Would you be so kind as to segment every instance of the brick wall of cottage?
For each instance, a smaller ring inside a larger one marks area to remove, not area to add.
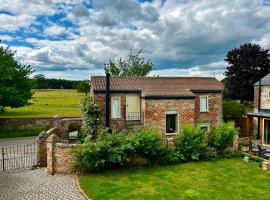
[[[165,131],[165,114],[166,110],[177,110],[179,118],[179,127],[183,124],[190,124],[205,123],[209,124],[210,129],[218,125],[222,120],[222,93],[198,93],[195,99],[149,99],[141,98],[141,111],[144,115],[144,124],[150,126],[154,126],[159,129],[161,134],[164,135]],[[121,119],[110,119],[111,127],[115,129],[120,129],[125,125],[126,101],[126,96],[125,92],[120,94],[111,94],[111,98],[115,96],[120,97],[121,101]],[[100,106],[102,115],[101,118],[103,125],[105,124],[105,101],[106,95],[103,93],[96,93],[93,98],[95,103]],[[204,113],[199,112],[200,100],[201,95],[205,96],[206,94],[208,97],[208,103],[209,111]]]
[[[195,103],[195,123],[197,124],[204,123],[209,124],[211,130],[214,126],[215,127],[220,123],[222,122],[222,94],[220,93],[198,93],[196,94]],[[208,96],[208,112],[200,112],[200,97],[203,96]]]
[[[195,119],[195,104],[194,99],[145,99],[144,102],[144,121],[145,125],[157,127],[160,131],[161,135],[164,136],[165,134],[166,119],[165,118],[167,109],[168,110],[176,110],[178,111],[179,121],[179,126],[180,128],[182,124],[189,124],[194,125]]]
[[[120,97],[120,103],[121,109],[120,118],[116,119],[112,119],[111,116],[111,109],[110,111],[110,122],[111,128],[116,129],[120,129],[125,126],[126,108],[126,94],[120,93],[122,94],[119,93],[115,94],[110,94],[111,102],[113,97]],[[93,98],[95,103],[100,107],[101,111],[101,122],[104,126],[105,125],[106,113],[106,94],[102,93],[96,93]],[[111,108],[111,106],[109,107]]]

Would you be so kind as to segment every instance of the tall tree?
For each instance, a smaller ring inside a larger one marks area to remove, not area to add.
[[[80,93],[85,93],[86,96],[90,90],[89,81],[80,81],[77,85],[77,92]]]
[[[106,73],[109,73],[114,76],[145,76],[151,71],[153,67],[153,63],[149,60],[151,59],[145,60],[145,58],[141,57],[142,50],[135,52],[131,49],[127,59],[119,58],[118,59],[116,63],[115,63],[111,60],[109,60],[109,63],[105,64],[104,69]]]
[[[0,111],[3,111],[5,107],[21,107],[27,104],[27,101],[31,98],[32,94],[30,89],[31,87],[29,76],[32,72],[30,65],[21,65],[14,59],[14,55],[15,51],[12,51],[9,47],[5,47],[1,46],[0,49],[0,106]]]
[[[34,76],[33,79],[33,85],[35,89],[46,89],[48,88],[48,84],[47,80],[43,74],[38,74]]]
[[[270,65],[270,55],[268,49],[264,49],[258,44],[247,43],[240,45],[240,47],[230,50],[227,54],[225,61],[227,61],[229,66],[227,68],[226,73],[225,71],[226,79],[227,97],[233,99],[240,99],[242,103],[245,100],[253,100],[253,96],[254,92],[253,90],[253,86],[256,82],[269,73]]]

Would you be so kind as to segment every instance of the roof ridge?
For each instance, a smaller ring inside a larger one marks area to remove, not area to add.
[[[144,76],[146,77],[140,76],[112,76],[109,78],[130,78],[128,79],[140,78],[144,79],[149,78],[153,79],[154,78],[164,79],[162,78],[171,79],[182,79],[186,78],[193,79],[213,79],[218,80],[214,77],[206,77],[200,76],[202,77],[198,76],[170,76],[172,77],[166,76]],[[91,76],[91,78],[104,78],[107,76],[103,76],[100,75],[96,76]]]

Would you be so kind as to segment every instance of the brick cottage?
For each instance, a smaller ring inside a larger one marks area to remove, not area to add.
[[[105,76],[92,76],[90,94],[97,105],[101,108],[102,116],[102,121],[105,126],[106,118],[109,123],[111,128],[116,129],[127,128],[131,126],[153,126],[159,128],[161,136],[171,136],[176,134],[184,123],[193,125],[198,124],[203,128],[209,130],[219,124],[222,120],[222,94],[223,86],[221,82],[211,77],[108,77],[107,82]],[[107,103],[107,116],[106,113],[106,101]],[[108,98],[106,99],[106,88]]]

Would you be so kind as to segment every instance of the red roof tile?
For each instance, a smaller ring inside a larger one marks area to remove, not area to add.
[[[142,95],[147,97],[158,96],[194,96],[193,92],[208,91],[212,91],[221,92],[223,88],[222,83],[216,79],[211,77],[111,77],[110,81],[111,91],[141,91]],[[91,85],[94,91],[105,91],[106,87],[106,80],[105,76],[91,76]]]

